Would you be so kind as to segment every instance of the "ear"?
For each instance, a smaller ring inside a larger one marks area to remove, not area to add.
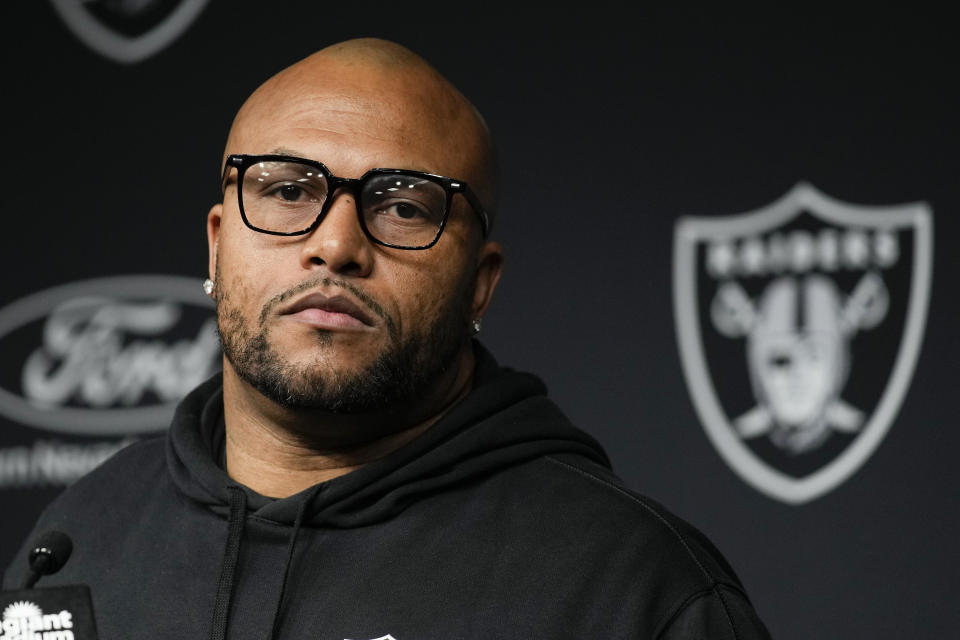
[[[208,277],[212,280],[216,281],[217,249],[221,225],[223,205],[219,203],[212,206],[208,214],[207,221],[208,261]]]
[[[497,242],[486,242],[480,247],[477,258],[477,273],[472,305],[472,317],[478,319],[484,315],[489,305],[502,272],[503,258],[503,249]]]

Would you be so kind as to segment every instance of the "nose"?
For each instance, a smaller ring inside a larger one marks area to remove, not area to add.
[[[310,270],[324,264],[330,271],[341,275],[363,277],[369,275],[373,264],[373,246],[361,228],[358,219],[356,197],[351,193],[343,191],[332,195],[333,200],[320,224],[305,239],[300,256],[301,267]]]

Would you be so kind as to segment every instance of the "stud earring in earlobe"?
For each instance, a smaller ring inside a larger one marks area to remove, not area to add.
[[[479,333],[481,329],[482,323],[482,318],[476,318],[472,320],[471,325],[473,336]]]
[[[208,296],[212,295],[215,285],[213,281],[209,278],[206,278],[203,282],[202,286],[204,291]]]

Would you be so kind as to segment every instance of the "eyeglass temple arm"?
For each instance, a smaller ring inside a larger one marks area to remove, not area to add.
[[[464,195],[480,220],[483,232],[483,237],[487,238],[489,231],[489,216],[482,204],[469,186],[461,182],[455,182],[450,185],[455,188]]]
[[[220,176],[220,188],[222,193],[225,189],[227,180],[231,166],[238,169],[243,165],[243,160],[244,159],[234,154],[232,154],[227,156],[226,160],[225,160],[222,172]]]

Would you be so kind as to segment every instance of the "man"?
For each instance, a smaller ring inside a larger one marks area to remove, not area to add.
[[[44,584],[89,584],[102,637],[304,638],[421,640],[431,638],[757,638],[768,637],[731,569],[704,536],[656,504],[622,488],[597,442],[568,423],[536,377],[501,368],[474,338],[501,274],[502,248],[487,239],[496,197],[495,172],[489,132],[471,104],[422,59],[394,43],[362,38],[329,47],[270,78],[242,106],[229,133],[224,161],[224,200],[208,213],[209,279],[204,286],[216,301],[224,355],[223,374],[199,386],[180,405],[167,438],[132,445],[58,497],[41,518],[35,533],[58,528],[73,537],[75,556]],[[12,587],[27,570],[22,552],[5,578]]]

